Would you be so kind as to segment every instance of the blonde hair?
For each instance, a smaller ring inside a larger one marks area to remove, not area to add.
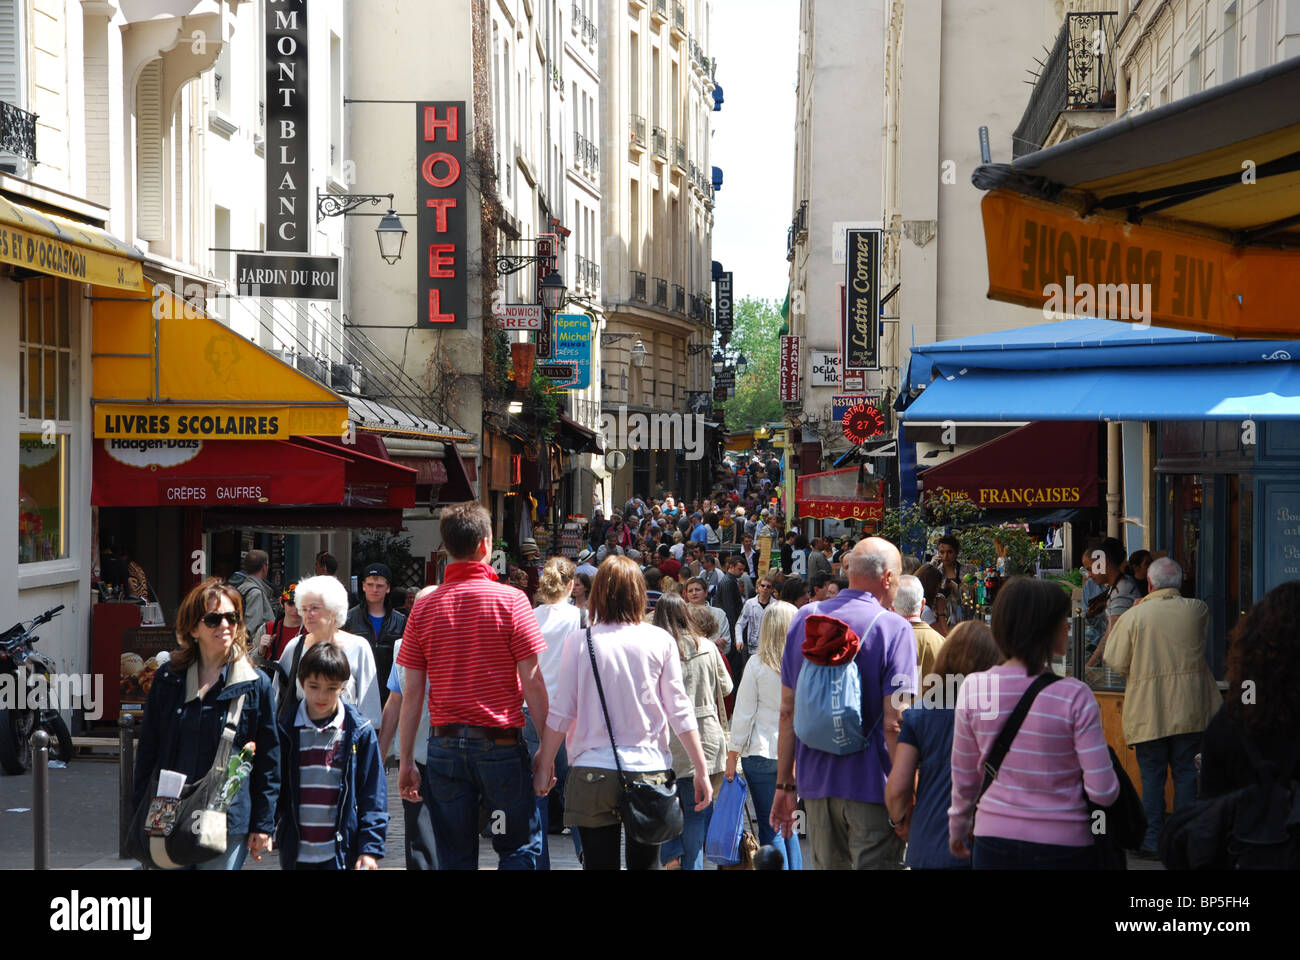
[[[773,600],[769,604],[764,613],[761,623],[758,656],[760,661],[774,671],[780,671],[784,649],[791,621],[797,611],[793,604],[779,600]]]
[[[573,583],[576,569],[573,563],[564,557],[551,557],[546,563],[540,575],[538,586],[534,592],[535,601],[540,604],[551,604],[561,602]]]

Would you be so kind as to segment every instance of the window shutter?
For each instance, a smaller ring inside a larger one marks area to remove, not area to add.
[[[163,237],[163,165],[161,99],[161,61],[153,61],[144,68],[137,85],[136,108],[136,181],[137,235],[143,240],[160,241]]]
[[[21,61],[18,40],[18,21],[17,0],[0,0],[0,99],[16,106],[25,107],[25,98],[21,94]]]

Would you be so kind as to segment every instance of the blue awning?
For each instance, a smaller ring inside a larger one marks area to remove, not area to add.
[[[903,421],[1144,420],[1271,419],[1300,417],[1300,342],[1245,340],[1166,328],[1144,328],[1109,320],[1079,319],[941,342],[913,348],[908,380],[911,392],[924,391],[906,404]]]
[[[715,191],[721,190],[723,185],[723,172],[721,167],[716,166],[712,166],[711,170],[712,184]]]
[[[720,111],[721,107],[724,102],[724,95],[722,85],[714,81],[714,89],[713,93],[714,105],[713,111]]]

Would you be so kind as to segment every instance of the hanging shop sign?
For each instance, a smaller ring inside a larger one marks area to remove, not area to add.
[[[493,316],[504,330],[514,330],[537,331],[541,329],[543,324],[543,309],[541,304],[496,304],[493,309]]]
[[[290,299],[339,300],[339,258],[332,256],[309,256],[241,253],[236,256],[236,286],[239,296],[258,296]]]
[[[734,327],[733,306],[733,275],[731,271],[719,273],[716,285],[715,329],[720,332],[730,332]]]
[[[799,384],[801,337],[786,335],[780,337],[779,384],[779,397],[784,402],[794,402],[799,400]]]
[[[575,371],[573,379],[564,385],[571,390],[581,390],[591,386],[593,359],[592,318],[586,314],[557,314],[554,318],[554,361],[558,364],[574,365]]]
[[[712,397],[710,393],[706,391],[688,391],[687,398],[687,404],[688,412],[695,414],[708,414],[712,412]]]
[[[578,377],[576,364],[569,362],[549,362],[538,364],[536,368],[539,375],[551,380],[554,386],[576,389],[573,385]]]
[[[838,387],[840,379],[840,351],[812,349],[810,353],[810,387]]]
[[[886,434],[887,420],[884,412],[875,402],[861,401],[848,408],[841,417],[840,422],[844,435],[854,445],[865,443],[871,439]]]
[[[308,33],[306,0],[279,0],[268,6],[265,19],[266,107],[266,172],[267,250],[279,252],[309,252],[311,216],[308,120]]]
[[[875,395],[861,393],[836,395],[832,399],[832,419],[837,422],[842,422],[845,413],[851,408],[859,404],[873,404],[879,407],[880,398]]]
[[[551,271],[556,269],[556,255],[558,248],[558,234],[541,234],[537,241],[537,255],[542,259],[538,261],[536,273],[536,291],[538,302],[542,303],[542,281]],[[542,322],[536,330],[536,355],[539,360],[556,359],[552,318],[544,313]]]
[[[468,329],[468,286],[466,256],[466,189],[464,167],[466,156],[463,123],[465,112],[465,101],[440,101],[417,103],[417,226],[419,283],[418,288],[417,327],[442,329]]]
[[[874,370],[879,368],[878,334],[880,306],[879,277],[879,260],[881,248],[881,231],[877,229],[851,229],[846,232],[846,306],[842,331],[842,341],[844,345],[844,371]]]

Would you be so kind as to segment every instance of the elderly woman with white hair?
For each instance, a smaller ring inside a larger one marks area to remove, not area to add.
[[[333,576],[315,576],[298,582],[295,597],[303,625],[303,634],[287,643],[278,663],[288,678],[288,686],[279,710],[293,709],[302,698],[303,690],[297,680],[298,665],[304,653],[318,642],[330,642],[340,647],[349,661],[351,675],[343,692],[343,699],[352,704],[380,730],[382,717],[376,667],[371,647],[365,639],[340,629],[347,619],[348,597],[344,586]]]

